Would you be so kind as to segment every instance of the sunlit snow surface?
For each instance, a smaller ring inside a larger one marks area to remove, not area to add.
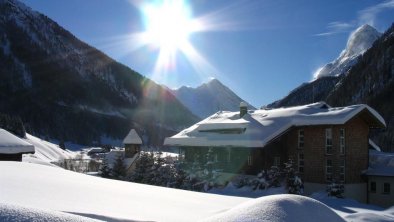
[[[87,215],[96,218],[109,218],[150,221],[197,221],[229,209],[250,199],[248,198],[234,197],[179,190],[99,178],[69,171],[58,168],[22,162],[0,162],[0,203],[4,203],[27,207]]]
[[[77,215],[108,221],[198,221],[202,220],[221,221],[317,221],[343,221],[341,217],[348,221],[394,221],[394,207],[387,210],[371,205],[361,204],[353,200],[329,198],[324,194],[314,197],[317,201],[306,197],[290,195],[276,195],[263,197],[255,199],[194,192],[112,180],[89,176],[53,167],[21,162],[0,162],[0,216],[0,221],[6,217],[14,215],[13,221],[29,221],[29,215],[36,217],[36,221],[70,221],[62,219]],[[71,221],[84,220],[82,217]]]

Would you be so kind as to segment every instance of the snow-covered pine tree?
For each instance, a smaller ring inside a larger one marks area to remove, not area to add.
[[[267,171],[267,175],[266,178],[269,185],[269,187],[279,187],[281,184],[281,175],[279,167],[275,166],[271,166],[271,168]]]
[[[113,178],[119,180],[123,180],[125,178],[126,174],[126,167],[124,163],[124,157],[122,155],[118,155],[112,168],[111,173],[111,174]]]
[[[327,185],[327,192],[328,196],[333,196],[339,198],[343,198],[344,189],[344,185],[342,183],[338,183],[334,180],[333,179],[331,183]]]
[[[260,189],[267,189],[269,186],[269,184],[266,179],[267,175],[266,171],[262,170],[261,172],[257,174],[257,178],[256,178],[252,181],[253,189],[253,190]]]
[[[99,175],[104,178],[110,178],[111,174],[111,170],[108,164],[108,162],[106,158],[103,158],[99,171]]]
[[[284,172],[286,176],[286,187],[288,191],[288,193],[293,194],[303,194],[303,189],[304,189],[302,180],[301,179],[298,175],[298,172],[295,171],[294,166],[294,162],[292,158],[289,158],[288,162],[284,163],[285,167]]]
[[[200,181],[201,173],[202,169],[201,164],[199,160],[200,158],[198,154],[196,154],[196,155],[193,162],[191,163],[185,163],[181,164],[184,168],[186,164],[188,169],[184,171],[185,175],[181,187],[181,189],[192,190],[201,190],[200,187]]]
[[[151,169],[154,164],[154,160],[153,153],[151,152],[141,152],[139,157],[136,161],[136,167],[134,171],[132,173],[129,179],[133,182],[151,184],[151,177],[150,173]]]
[[[204,183],[203,190],[206,191],[210,190],[215,185],[215,181],[217,176],[214,170],[214,154],[212,148],[209,148],[209,149],[206,155],[206,162],[202,177],[203,183]]]
[[[165,164],[165,160],[162,155],[163,153],[159,150],[160,151],[156,152],[155,157],[155,164],[158,164],[156,165],[161,166]]]

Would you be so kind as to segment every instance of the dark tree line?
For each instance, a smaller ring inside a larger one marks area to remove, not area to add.
[[[20,117],[18,116],[12,116],[5,114],[0,113],[0,128],[2,128],[18,136],[23,138],[26,137],[26,133],[24,125]]]

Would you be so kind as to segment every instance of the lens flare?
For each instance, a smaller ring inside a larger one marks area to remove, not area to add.
[[[241,1],[229,4],[215,11],[210,11],[197,17],[193,15],[192,7],[188,0],[154,0],[150,1],[128,0],[140,12],[142,20],[142,31],[113,37],[100,44],[102,49],[110,49],[119,58],[123,58],[133,53],[137,52],[135,59],[142,63],[152,67],[148,74],[150,79],[163,83],[174,81],[180,77],[176,75],[178,70],[187,67],[192,68],[197,76],[200,80],[205,80],[212,76],[223,79],[225,78],[192,43],[191,38],[195,33],[218,32],[230,32],[248,29],[253,29],[257,26],[245,20],[245,15],[247,15],[257,8],[249,1]]]

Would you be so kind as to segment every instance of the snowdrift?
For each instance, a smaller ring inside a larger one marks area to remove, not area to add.
[[[58,212],[37,209],[24,207],[13,205],[8,204],[0,203],[0,221],[30,221],[53,222],[65,222],[69,221],[80,222],[99,221],[92,219],[83,217],[75,215]]]
[[[257,221],[278,222],[300,221],[307,222],[325,221],[334,222],[343,222],[344,220],[332,210],[329,207],[318,201],[307,197],[296,195],[282,194],[280,195],[275,195],[263,197],[252,200],[249,201],[220,214],[215,215],[203,221],[212,222],[224,221],[229,222],[234,221],[253,222]]]

